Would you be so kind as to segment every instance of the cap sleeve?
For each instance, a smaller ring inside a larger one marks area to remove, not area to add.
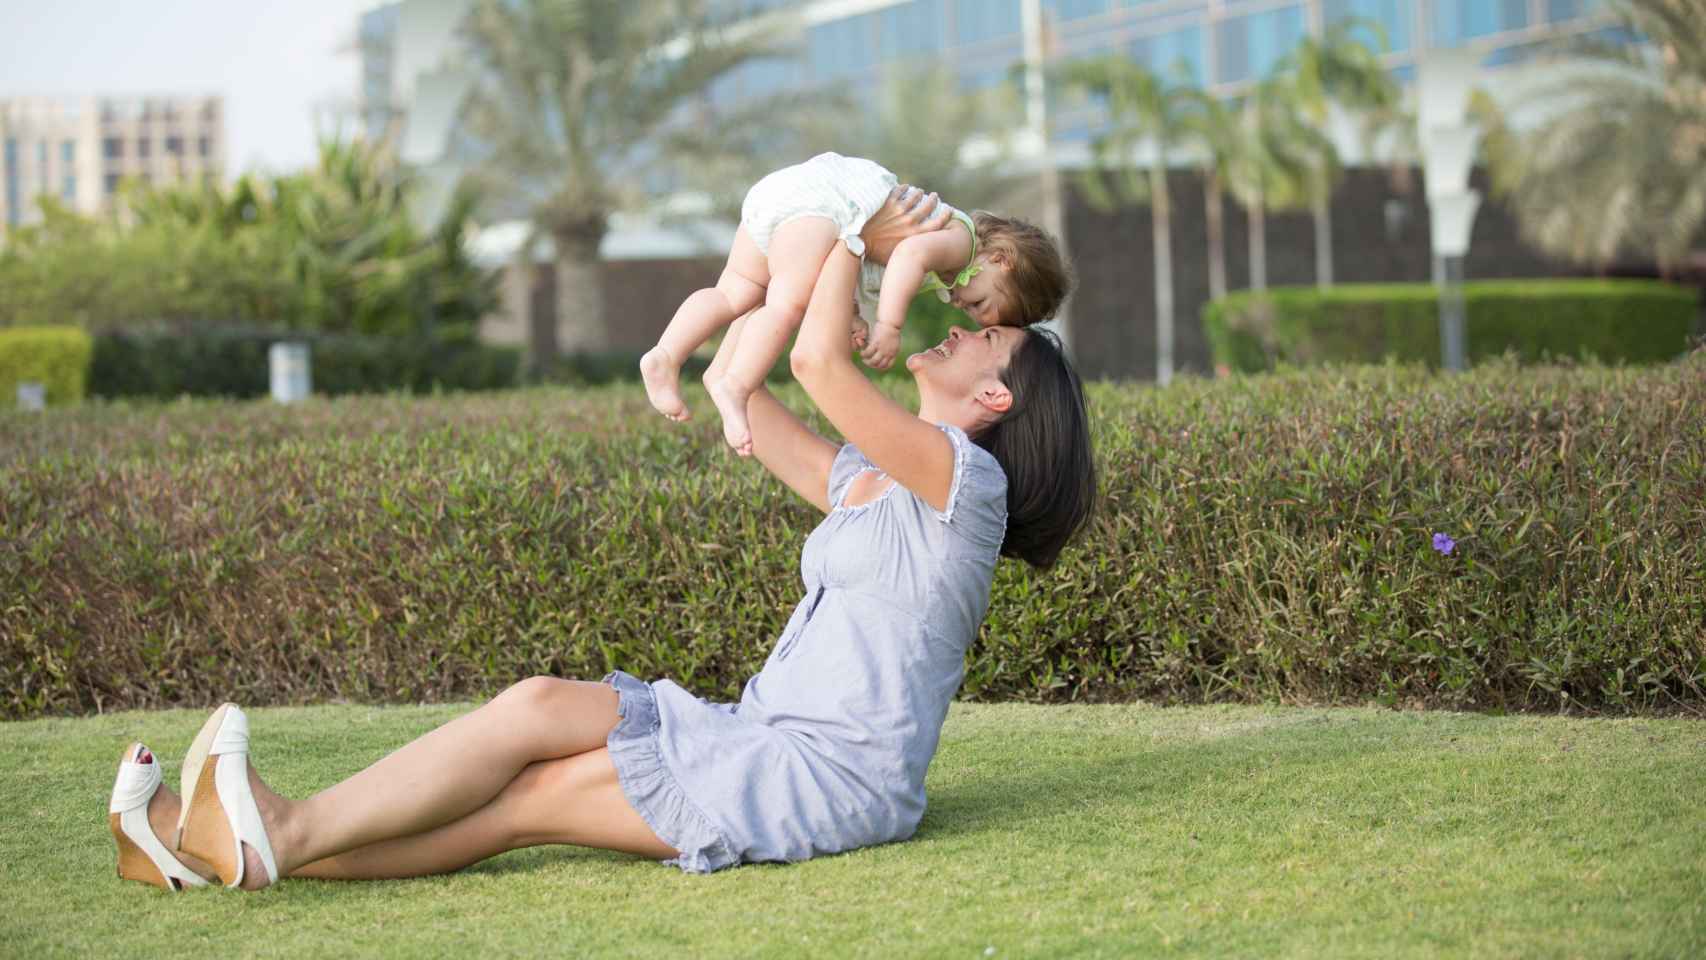
[[[829,475],[827,490],[829,506],[833,508],[839,505],[851,480],[866,466],[865,458],[852,443],[848,443],[841,447],[832,463]]]
[[[972,541],[998,548],[1005,537],[1007,514],[1007,478],[998,461],[987,451],[976,445],[959,427],[939,424],[954,448],[954,473],[945,510],[935,511],[937,518]]]

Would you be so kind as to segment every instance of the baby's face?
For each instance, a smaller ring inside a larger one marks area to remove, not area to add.
[[[1006,293],[1004,283],[1008,269],[1004,264],[980,258],[981,270],[962,287],[957,287],[950,291],[950,302],[965,313],[982,328],[1012,324],[1011,318],[1017,311]]]

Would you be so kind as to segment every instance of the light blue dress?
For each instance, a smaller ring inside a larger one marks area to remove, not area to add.
[[[955,449],[954,473],[947,508],[939,512],[897,483],[868,504],[844,507],[841,501],[856,474],[876,468],[851,444],[840,448],[827,485],[832,510],[808,537],[800,568],[806,591],[761,672],[747,681],[738,704],[708,702],[667,679],[647,684],[619,670],[603,678],[618,691],[620,719],[607,740],[625,797],[659,837],[681,853],[668,862],[687,872],[709,872],[745,861],[795,861],[912,836],[925,811],[924,781],[950,702],[962,680],[965,654],[984,616],[1006,522],[1006,478],[998,462],[955,427],[941,426]]]

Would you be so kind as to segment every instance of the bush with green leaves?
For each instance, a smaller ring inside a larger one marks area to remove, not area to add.
[[[701,696],[731,701],[763,662],[799,593],[798,550],[818,515],[751,461],[729,455],[713,415],[679,426],[658,417],[636,385],[423,397],[318,398],[290,407],[264,403],[101,404],[0,419],[0,716],[9,717],[218,702],[409,701],[477,698],[531,673],[594,678],[613,668],[674,679]],[[1089,396],[1104,495],[1092,524],[1050,572],[1002,561],[985,625],[968,654],[962,696],[979,700],[1384,702],[1464,709],[1634,711],[1706,708],[1706,349],[1675,363],[1646,367],[1488,365],[1446,378],[1417,366],[1345,367],[1216,380],[1182,378],[1167,389],[1094,383]],[[810,407],[795,386],[778,391],[796,410]],[[908,400],[911,384],[884,379],[882,388]],[[690,387],[689,404],[710,411],[703,392]]]
[[[45,401],[50,404],[73,404],[79,402],[85,394],[91,350],[90,337],[76,327],[20,327],[10,329],[0,328],[0,407],[12,407],[18,384],[29,382],[42,384],[45,389]]]
[[[1623,280],[1501,280],[1465,283],[1467,358],[1473,363],[1513,352],[1524,362],[1592,357],[1605,362],[1652,363],[1673,359],[1685,352],[1697,322],[1699,295],[1696,291],[1655,281]],[[1272,370],[1276,364],[1376,363],[1388,358],[1436,366],[1440,363],[1439,288],[1429,284],[1347,284],[1329,288],[1295,287],[1232,294],[1204,305],[1202,317],[1215,362],[1241,372]]]
[[[104,397],[150,397],[168,399],[186,395],[249,398],[268,394],[270,386],[269,348],[280,341],[299,342],[309,345],[311,389],[316,393],[332,395],[400,390],[420,393],[435,390],[490,390],[516,385],[522,357],[518,348],[485,345],[468,338],[387,337],[211,328],[179,333],[104,333],[95,337],[89,393]]]
[[[73,324],[94,332],[176,330],[215,323],[236,327],[407,336],[468,336],[497,301],[496,274],[473,263],[463,242],[475,199],[459,192],[436,227],[425,229],[411,218],[412,179],[376,148],[362,144],[323,143],[314,169],[276,177],[246,175],[228,187],[210,182],[154,187],[129,182],[121,193],[122,216],[87,218],[43,197],[43,222],[13,231],[0,251],[0,325]]]

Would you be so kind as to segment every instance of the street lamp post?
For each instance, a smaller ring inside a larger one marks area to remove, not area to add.
[[[1467,47],[1429,50],[1417,65],[1418,131],[1423,153],[1426,194],[1430,213],[1430,232],[1435,284],[1440,288],[1439,307],[1442,367],[1456,373],[1466,369],[1466,319],[1463,292],[1463,263],[1481,196],[1468,188],[1468,179],[1480,138],[1480,131],[1466,121],[1467,96],[1476,78],[1481,54]]]

